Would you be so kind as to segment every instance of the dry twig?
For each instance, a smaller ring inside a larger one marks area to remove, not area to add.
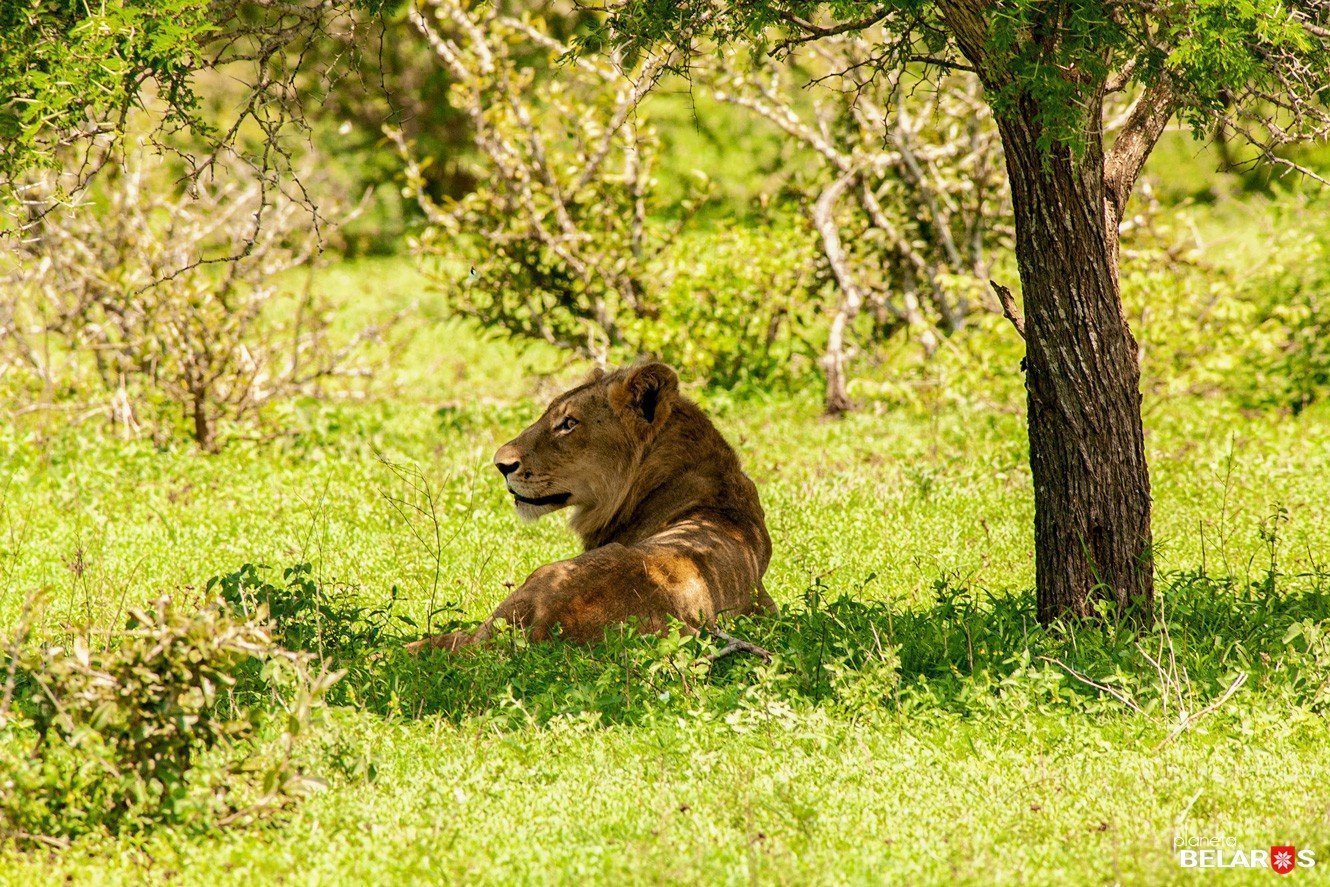
[[[1003,314],[1011,323],[1022,339],[1026,339],[1024,319],[1017,306],[1011,291],[1006,287],[990,279],[990,285],[998,298]]]
[[[746,653],[757,656],[765,661],[769,661],[773,655],[770,651],[757,645],[733,636],[717,627],[708,628],[708,632],[726,642],[726,646],[706,657],[709,661],[714,662],[729,655],[739,652]]]

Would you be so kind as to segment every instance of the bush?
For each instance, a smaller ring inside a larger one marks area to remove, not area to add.
[[[560,65],[572,50],[536,21],[510,16],[491,6],[472,7],[458,0],[430,0],[413,19],[451,75],[450,103],[467,114],[481,158],[473,174],[478,186],[463,198],[439,206],[427,194],[425,177],[430,161],[417,162],[413,149],[399,132],[392,132],[406,164],[410,188],[432,224],[415,246],[433,260],[431,273],[457,313],[516,336],[543,341],[601,359],[611,347],[629,344],[624,328],[631,317],[653,316],[658,267],[654,259],[671,239],[675,226],[647,223],[655,208],[653,170],[656,136],[637,111],[637,104],[664,66],[665,58],[649,58],[626,71],[614,60],[585,57]]]
[[[1250,281],[1240,293],[1240,298],[1251,305],[1254,317],[1241,353],[1247,372],[1238,393],[1245,406],[1286,408],[1296,414],[1330,394],[1330,235],[1321,227],[1281,238],[1271,253],[1271,261],[1265,272]],[[1325,212],[1314,205],[1301,207],[1308,216]]]
[[[335,704],[355,703],[358,689],[369,677],[373,657],[386,642],[397,643],[401,638],[390,631],[397,591],[395,585],[389,603],[381,607],[365,607],[354,604],[345,593],[340,594],[315,580],[309,563],[296,564],[282,571],[283,584],[273,584],[264,578],[264,567],[247,563],[235,572],[214,577],[207,582],[208,593],[217,593],[233,614],[240,619],[267,618],[275,640],[285,649],[314,655],[329,669],[334,669],[345,677],[330,689],[327,700]]]
[[[314,707],[338,676],[327,671],[311,672],[309,658],[281,649],[258,617],[238,621],[220,602],[188,614],[163,597],[147,609],[132,611],[118,645],[95,653],[81,637],[66,647],[18,655],[10,664],[19,690],[13,710],[0,712],[7,729],[0,751],[0,821],[11,834],[59,840],[97,829],[118,831],[165,823],[201,828],[221,826],[278,810],[316,784],[298,769],[292,756],[294,742],[309,724]],[[240,681],[257,678],[249,694],[263,698],[265,705],[247,708],[236,702]],[[270,746],[259,742],[266,714],[276,712],[277,741]]]
[[[802,222],[777,220],[759,227],[736,227],[685,238],[670,254],[677,270],[673,282],[662,292],[658,316],[636,321],[632,330],[641,350],[658,356],[692,378],[704,379],[712,386],[728,389],[749,385],[767,388],[795,383],[816,372],[826,328],[819,311],[825,282],[815,260],[811,230]]]
[[[357,346],[383,332],[378,326],[365,327],[339,347],[331,342],[331,305],[311,287],[296,292],[282,283],[296,270],[308,271],[321,247],[320,220],[307,205],[270,190],[269,185],[237,171],[225,184],[177,195],[169,183],[144,174],[140,159],[103,172],[99,197],[106,204],[56,208],[31,227],[30,238],[0,268],[0,378],[14,370],[25,390],[17,392],[25,407],[76,408],[105,415],[127,435],[146,430],[165,438],[184,420],[189,433],[205,451],[218,448],[224,426],[255,418],[266,403],[300,394],[318,394],[336,377],[365,377],[371,369],[359,360]]]
[[[1249,409],[1274,409],[1298,413],[1330,394],[1330,235],[1295,224],[1280,224],[1281,216],[1306,217],[1324,213],[1324,200],[1289,197],[1272,205],[1277,216],[1270,236],[1248,237],[1235,256],[1204,261],[1186,231],[1186,214],[1156,214],[1157,208],[1146,209],[1147,216],[1123,242],[1122,283],[1124,302],[1143,353],[1144,386],[1159,397],[1187,394],[1224,396]]]

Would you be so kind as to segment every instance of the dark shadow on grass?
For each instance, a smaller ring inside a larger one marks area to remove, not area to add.
[[[778,699],[790,706],[837,706],[850,712],[868,707],[925,708],[963,716],[991,711],[1018,696],[1049,709],[1126,711],[1136,704],[1146,709],[1170,693],[1218,694],[1241,671],[1253,679],[1248,687],[1284,686],[1293,704],[1321,705],[1330,659],[1330,575],[1315,573],[1247,583],[1190,572],[1164,577],[1155,626],[1147,630],[1109,610],[1101,622],[1039,626],[1032,591],[1003,595],[937,581],[931,605],[911,608],[863,598],[862,587],[849,594],[816,584],[776,614],[727,621],[727,630],[774,653],[770,663],[740,653],[709,663],[708,659],[725,642],[705,637],[641,636],[626,628],[591,648],[559,643],[530,644],[519,635],[504,636],[491,646],[459,653],[408,654],[402,647],[407,638],[387,612],[321,605],[315,632],[302,620],[304,638],[340,639],[316,651],[348,673],[329,700],[394,717],[438,716],[456,722],[479,716],[518,726],[591,713],[605,723],[634,723],[662,715],[723,715]]]

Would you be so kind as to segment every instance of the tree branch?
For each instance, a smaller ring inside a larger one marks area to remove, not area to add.
[[[740,652],[748,653],[757,656],[766,661],[770,660],[773,654],[764,648],[745,640],[735,637],[714,626],[707,630],[712,635],[726,642],[726,646],[706,657],[710,661],[714,663],[720,659],[733,653]]]
[[[923,56],[913,55],[905,57],[904,61],[921,63],[927,66],[968,73],[977,73],[976,68],[972,66],[942,58],[931,56]]]
[[[1136,59],[1131,59],[1117,72],[1108,78],[1105,88],[1105,94],[1111,94],[1125,89],[1134,73],[1137,63]]]
[[[1139,98],[1105,158],[1104,167],[1105,194],[1115,215],[1115,222],[1121,219],[1133,188],[1144,164],[1178,105],[1178,96],[1168,78],[1162,78],[1146,88]]]
[[[833,316],[823,360],[827,383],[826,409],[829,414],[836,415],[850,410],[853,406],[846,389],[845,376],[845,342],[847,329],[861,309],[864,293],[855,280],[845,255],[838,228],[834,218],[834,208],[836,203],[858,174],[857,169],[851,168],[824,189],[813,207],[813,221],[823,243],[823,251],[842,295]]]
[[[860,19],[845,22],[832,26],[821,26],[788,12],[781,11],[779,15],[784,21],[802,31],[801,35],[792,37],[779,45],[776,50],[781,51],[795,45],[849,32],[863,30],[881,21],[887,14],[887,10],[881,10]]]

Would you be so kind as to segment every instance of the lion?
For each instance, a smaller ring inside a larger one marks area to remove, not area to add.
[[[606,373],[598,370],[584,383],[556,397],[536,422],[498,450],[493,460],[520,517],[529,522],[563,509],[571,509],[569,524],[583,542],[583,554],[536,569],[478,628],[428,637],[410,645],[410,649],[440,648],[453,651],[490,640],[501,623],[521,629],[535,642],[556,637],[583,645],[601,641],[609,628],[631,622],[643,633],[661,633],[673,622],[689,633],[713,626],[717,617],[774,610],[762,581],[773,551],[757,489],[742,469],[737,455],[700,408],[680,393],[676,371],[655,361]]]

